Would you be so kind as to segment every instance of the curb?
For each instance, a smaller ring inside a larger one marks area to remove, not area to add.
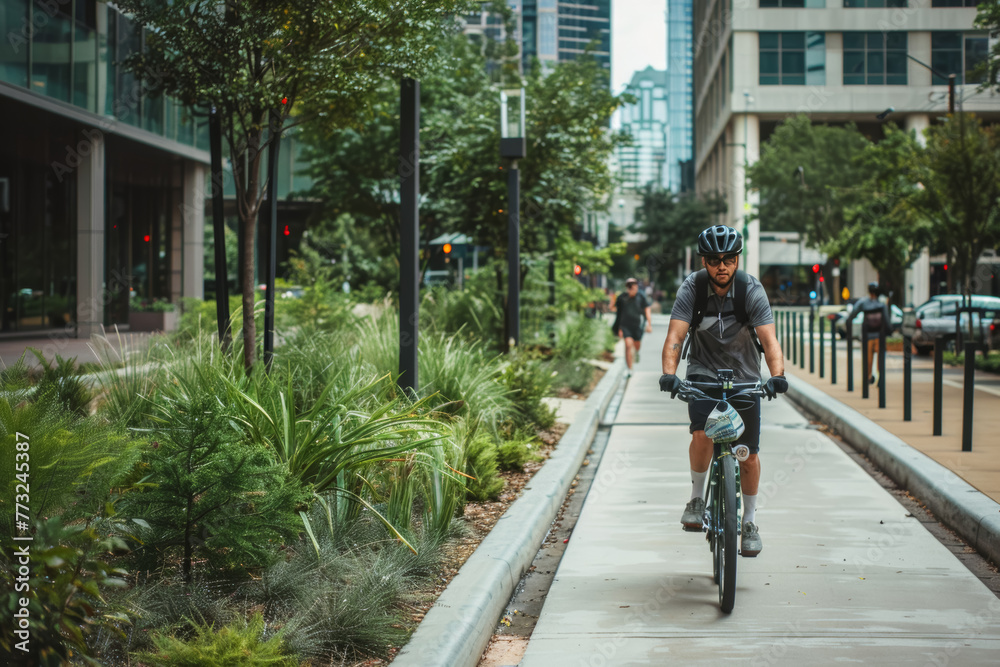
[[[492,636],[496,624],[522,576],[529,568],[555,518],[596,434],[599,421],[623,378],[625,361],[618,358],[588,398],[583,409],[560,440],[553,454],[529,482],[522,494],[506,511],[428,612],[408,642],[392,662],[398,667],[475,667]]]
[[[789,389],[787,396],[804,410],[834,429],[855,449],[867,456],[899,485],[923,502],[934,515],[963,538],[979,553],[994,563],[1000,563],[1000,504],[973,487],[955,473],[909,445],[898,437],[841,402],[793,375],[789,375]]]

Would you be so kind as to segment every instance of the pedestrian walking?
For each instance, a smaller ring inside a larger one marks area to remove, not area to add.
[[[626,355],[627,375],[632,376],[634,362],[638,361],[639,353],[643,332],[652,332],[650,303],[646,295],[639,291],[638,282],[635,278],[627,278],[626,283],[626,291],[618,296],[612,306],[612,311],[616,313],[616,317],[613,329],[617,335],[625,341]]]

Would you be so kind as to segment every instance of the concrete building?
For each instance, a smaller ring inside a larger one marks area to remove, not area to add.
[[[92,0],[40,3],[17,0],[0,0],[0,113],[4,119],[0,139],[0,332],[57,331],[62,335],[88,337],[103,325],[127,322],[131,297],[177,300],[183,296],[201,297],[203,289],[204,204],[208,150],[207,132],[187,110],[163,97],[154,97],[117,63],[142,46],[142,32],[109,4]]]
[[[988,35],[972,28],[976,13],[973,0],[707,0],[695,3],[693,20],[695,145],[694,150],[696,191],[725,191],[730,204],[727,223],[742,229],[758,195],[745,191],[744,162],[751,164],[759,158],[760,146],[787,116],[806,112],[815,122],[856,123],[861,130],[876,135],[881,133],[876,115],[893,107],[892,121],[907,129],[922,130],[948,111],[947,83],[913,58],[945,74],[957,73],[957,96],[964,111],[973,111],[988,120],[1000,120],[1000,99],[995,94],[978,92],[965,73],[986,53]],[[930,264],[926,257],[908,272],[906,302],[919,304],[929,296]],[[759,274],[761,258],[759,221],[748,222],[746,270]],[[855,261],[847,283],[853,293],[863,292],[865,282],[875,276]]]
[[[667,0],[667,84],[669,104],[669,129],[667,149],[665,187],[676,193],[693,189],[693,164],[692,160],[693,138],[693,59],[692,36],[693,21],[692,10],[693,0]]]
[[[666,187],[666,178],[668,167],[666,162],[668,126],[667,73],[648,66],[646,69],[635,73],[625,91],[636,97],[637,103],[622,106],[620,110],[621,131],[632,136],[632,145],[617,148],[617,161],[623,189],[637,192],[652,184],[659,187]]]

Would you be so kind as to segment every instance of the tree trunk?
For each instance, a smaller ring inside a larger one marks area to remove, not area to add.
[[[255,257],[254,252],[257,230],[258,210],[260,206],[260,161],[263,154],[261,142],[263,134],[262,122],[256,124],[249,134],[247,151],[248,161],[245,179],[246,187],[241,191],[237,186],[237,206],[243,231],[243,264],[240,268],[241,274],[243,336],[245,373],[250,374],[256,359],[256,328],[254,316],[255,290]],[[234,154],[234,165],[238,162]]]

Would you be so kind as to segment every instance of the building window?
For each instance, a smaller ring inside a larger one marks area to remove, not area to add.
[[[820,32],[759,32],[759,85],[825,85],[825,34]]]
[[[844,0],[842,5],[846,8],[890,8],[907,7],[907,0]]]
[[[986,34],[966,34],[949,31],[947,32],[933,32],[931,44],[932,49],[931,64],[933,69],[945,75],[956,74],[956,83],[981,83],[984,73],[975,73],[976,68],[988,59],[988,38]],[[947,78],[932,74],[932,85],[948,84]]]
[[[555,14],[541,14],[538,18],[538,30],[539,34],[538,51],[540,55],[547,56],[555,56],[557,53],[557,18]]]
[[[826,0],[760,0],[760,8],[825,8],[826,4]],[[731,1],[730,3],[730,12],[731,10]]]
[[[844,73],[843,80],[844,85],[907,85],[907,32],[843,32]]]
[[[932,0],[932,7],[967,7],[976,8],[983,0]]]

